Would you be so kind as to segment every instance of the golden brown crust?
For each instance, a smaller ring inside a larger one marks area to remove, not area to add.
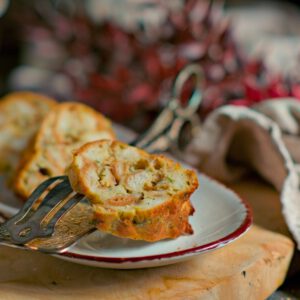
[[[111,141],[103,140],[86,144],[74,152],[73,160],[67,172],[71,183],[74,190],[87,196],[93,204],[98,229],[117,236],[139,240],[155,241],[167,238],[175,238],[183,234],[189,234],[193,232],[187,218],[194,212],[190,200],[190,196],[198,186],[197,176],[194,171],[184,169],[177,163],[161,155],[151,155],[142,150],[127,145],[118,141]],[[114,156],[124,172],[119,178],[115,178],[115,160],[111,157]],[[136,176],[140,179],[148,175],[152,177],[142,182],[138,181],[139,186],[132,186],[130,180]],[[134,151],[122,159],[116,149],[117,147]],[[168,184],[168,174],[172,174],[173,178],[179,175],[179,187],[176,186],[177,182]],[[99,163],[99,155],[103,155],[107,146],[110,154]],[[100,174],[108,168],[112,172],[106,171],[105,178]],[[107,190],[112,191],[111,196],[104,196]],[[124,158],[128,164],[123,165]],[[150,195],[157,195],[158,197],[153,196],[153,200]],[[122,185],[122,189],[118,186]]]
[[[50,109],[54,107],[57,103],[55,100],[41,94],[30,92],[14,92],[7,95],[0,100],[0,173],[5,174],[10,180],[14,174],[15,169],[19,162],[22,153],[28,146],[33,137],[36,133],[43,119]]]
[[[144,240],[150,242],[154,242],[162,239],[171,238],[175,238],[181,235],[188,234],[192,234],[193,230],[188,221],[188,217],[193,214],[194,210],[188,198],[185,202],[181,196],[170,199],[170,201],[152,209],[144,212],[140,212],[135,215],[121,215],[113,211],[106,210],[101,207],[94,207],[95,214],[95,218],[97,222],[97,228],[102,231],[110,233],[117,236],[137,240]]]
[[[114,139],[115,135],[112,129],[110,121],[101,114],[86,105],[74,102],[66,102],[58,105],[51,110],[43,121],[40,128],[31,145],[26,152],[19,166],[14,183],[14,189],[18,195],[26,199],[38,184],[50,177],[65,174],[65,169],[71,160],[73,150],[90,141],[102,138],[107,138]]]

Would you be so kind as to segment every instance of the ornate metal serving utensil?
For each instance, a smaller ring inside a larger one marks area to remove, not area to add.
[[[95,230],[95,225],[93,219],[93,210],[88,201],[84,196],[73,191],[67,176],[60,176],[51,178],[45,181],[38,186],[17,214],[2,224],[0,226],[0,244],[14,247],[31,249],[51,253],[60,253],[65,251],[83,236]],[[183,69],[178,75],[174,83],[172,97],[150,128],[146,132],[130,144],[144,149],[149,152],[163,152],[169,150],[179,151],[178,140],[182,132],[183,127],[188,123],[192,123],[192,128],[197,126],[197,117],[195,113],[199,107],[202,97],[200,87],[202,79],[202,75],[201,68],[197,65],[192,64]],[[181,95],[186,82],[192,77],[196,78],[192,94],[185,106],[181,103]]]

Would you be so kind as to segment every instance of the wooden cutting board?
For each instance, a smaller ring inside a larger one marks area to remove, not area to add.
[[[281,212],[281,204],[279,194],[273,187],[256,177],[251,177],[235,183],[229,186],[244,198],[251,206],[253,210],[254,214],[254,220],[255,224],[260,226],[264,228],[275,232],[280,233],[291,238],[293,238],[286,224],[283,216]],[[295,251],[292,263],[290,267],[288,277],[296,274],[300,274],[300,251]]]
[[[221,249],[201,255],[189,261],[159,268],[136,270],[108,270],[82,266],[60,260],[43,254],[0,247],[0,299],[37,299],[41,300],[52,299],[109,299],[113,300],[134,299],[238,299],[264,299],[272,293],[284,280],[292,255],[294,245],[290,238],[258,227],[254,225],[243,237],[231,244]],[[253,203],[255,198],[259,201],[266,201],[261,193],[266,191],[261,189],[257,182],[252,183],[247,181],[247,183],[242,182],[235,187],[246,199],[250,197]]]
[[[0,247],[0,299],[40,299],[105,299],[198,299],[264,299],[277,289],[284,280],[293,252],[294,245],[290,238],[258,227],[254,225],[242,238],[221,249],[201,255],[189,261],[173,265],[158,268],[139,270],[107,270],[78,265],[63,261],[45,254]],[[249,179],[235,184],[231,187],[252,204],[255,222],[265,227],[289,235],[288,231],[280,212],[280,205],[277,193],[270,187],[256,180]]]
[[[285,237],[254,226],[244,237],[222,249],[201,255],[187,262],[158,268],[138,270],[108,270],[82,266],[60,260],[43,254],[2,247],[0,249],[0,299],[40,299],[111,299],[115,300],[132,299],[251,299],[264,299],[274,291],[283,281],[291,258],[293,246],[291,241]]]

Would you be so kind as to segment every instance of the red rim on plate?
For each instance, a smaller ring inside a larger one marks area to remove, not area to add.
[[[239,237],[249,229],[252,224],[253,218],[252,211],[248,203],[239,196],[234,192],[237,195],[240,202],[244,207],[246,211],[245,217],[241,225],[235,230],[231,233],[224,237],[215,241],[202,245],[178,251],[161,254],[147,256],[131,257],[106,257],[87,255],[75,253],[67,251],[57,255],[62,256],[69,257],[74,259],[94,261],[110,263],[115,263],[136,262],[156,260],[167,258],[172,258],[186,256],[190,254],[216,249],[223,246]]]

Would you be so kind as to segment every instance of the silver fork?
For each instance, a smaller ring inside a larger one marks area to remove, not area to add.
[[[73,191],[67,176],[59,176],[50,178],[39,185],[34,191],[19,212],[7,221],[0,225],[0,244],[13,247],[24,248],[50,253],[61,253],[65,251],[75,243],[83,236],[95,230],[95,225],[93,219],[93,211],[88,201],[84,196]],[[165,107],[149,129],[130,144],[144,149],[149,152],[163,152],[169,150],[178,150],[178,138],[183,128],[186,123],[192,123],[192,127],[197,125],[198,120],[195,114],[201,102],[202,97],[200,87],[202,79],[202,74],[201,69],[198,65],[192,64],[184,68],[178,75],[174,83],[172,96]],[[192,94],[186,106],[181,105],[180,97],[184,86],[190,77],[195,77],[196,80]]]

